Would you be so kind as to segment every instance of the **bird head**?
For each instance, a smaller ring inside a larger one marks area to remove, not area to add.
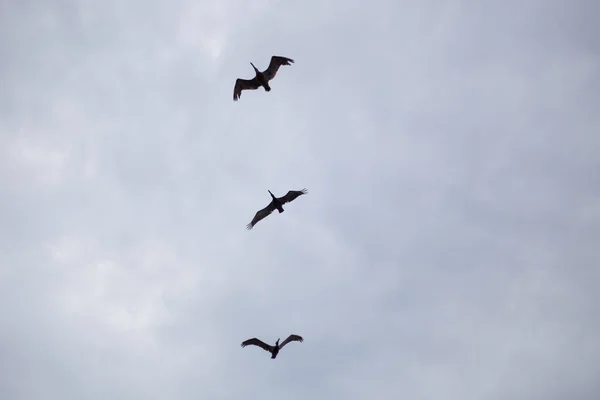
[[[276,342],[276,345],[279,346],[279,344],[280,338],[278,338]]]
[[[274,200],[275,198],[275,197],[270,191],[269,189],[268,191],[269,193]]]
[[[252,67],[253,67],[256,72],[258,72],[258,70],[254,65],[252,62],[250,63]]]

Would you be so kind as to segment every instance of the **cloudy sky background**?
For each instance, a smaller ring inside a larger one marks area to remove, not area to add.
[[[595,1],[489,1],[221,0],[185,1],[1,0],[0,7],[0,397],[4,399],[469,399],[588,400],[600,397],[600,295],[597,290],[600,279],[600,112],[600,4]],[[270,91],[243,92],[240,102],[231,100],[236,77],[252,78],[251,61],[263,70],[273,54],[294,58],[297,63],[280,69]],[[306,187],[309,193],[246,232],[245,226],[270,199],[267,188],[277,195]],[[275,361],[259,348],[240,348],[241,341],[255,336],[271,343],[292,333],[304,335],[305,343],[290,343]]]

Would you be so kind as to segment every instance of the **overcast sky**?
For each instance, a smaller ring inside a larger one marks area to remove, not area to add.
[[[600,257],[597,249],[600,242],[600,5],[597,1],[207,0],[0,0],[0,398],[8,400],[205,399],[296,399],[593,400],[600,398]],[[253,78],[251,63],[264,70],[273,54],[292,58],[271,83],[272,91],[244,91],[239,102],[232,101],[235,78]],[[245,226],[270,200],[268,189],[278,196],[307,187],[308,193],[246,231]],[[271,344],[291,333],[303,335],[305,342],[286,345],[276,360],[257,347],[240,348],[241,341],[255,336]]]

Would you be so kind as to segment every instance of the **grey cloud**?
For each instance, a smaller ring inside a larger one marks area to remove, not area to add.
[[[592,399],[598,396],[599,325],[597,300],[599,220],[597,172],[599,82],[595,2],[459,2],[259,1],[104,3],[81,1],[4,3],[0,9],[0,217],[0,303],[4,316],[0,339],[0,394],[6,399],[67,398],[305,398]],[[235,78],[252,76],[250,61],[264,68],[274,53],[296,59],[295,65],[282,68],[270,91],[244,92],[239,103],[231,101]],[[305,187],[310,192],[247,232],[243,227],[269,200],[267,188],[277,194]],[[238,347],[243,339],[255,336],[271,342],[290,333],[302,334],[306,342],[287,346],[275,362],[261,349]]]

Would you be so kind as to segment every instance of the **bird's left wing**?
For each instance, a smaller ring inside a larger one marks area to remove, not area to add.
[[[263,73],[266,79],[269,80],[273,79],[277,73],[278,69],[283,65],[292,65],[289,63],[294,63],[294,60],[286,57],[276,56],[272,56],[270,63],[267,69]]]
[[[275,207],[274,203],[272,201],[269,205],[262,209],[257,212],[251,222],[246,226],[248,230],[252,229],[254,225],[269,215],[274,211]]]
[[[293,334],[292,334],[280,344],[280,349],[286,345],[288,343],[292,341],[296,341],[303,342],[303,338],[301,336]]]
[[[255,76],[255,78],[249,80],[238,78],[236,81],[234,88],[233,100],[236,101],[241,97],[242,90],[254,90],[261,86],[258,81]]]
[[[307,189],[303,189],[299,191],[295,191],[291,190],[285,195],[279,198],[277,199],[284,204],[290,202],[294,200],[298,197],[302,195],[307,193]]]
[[[241,347],[244,347],[250,345],[254,345],[260,347],[265,350],[271,352],[272,352],[273,348],[273,347],[265,343],[257,338],[252,338],[242,342]]]

